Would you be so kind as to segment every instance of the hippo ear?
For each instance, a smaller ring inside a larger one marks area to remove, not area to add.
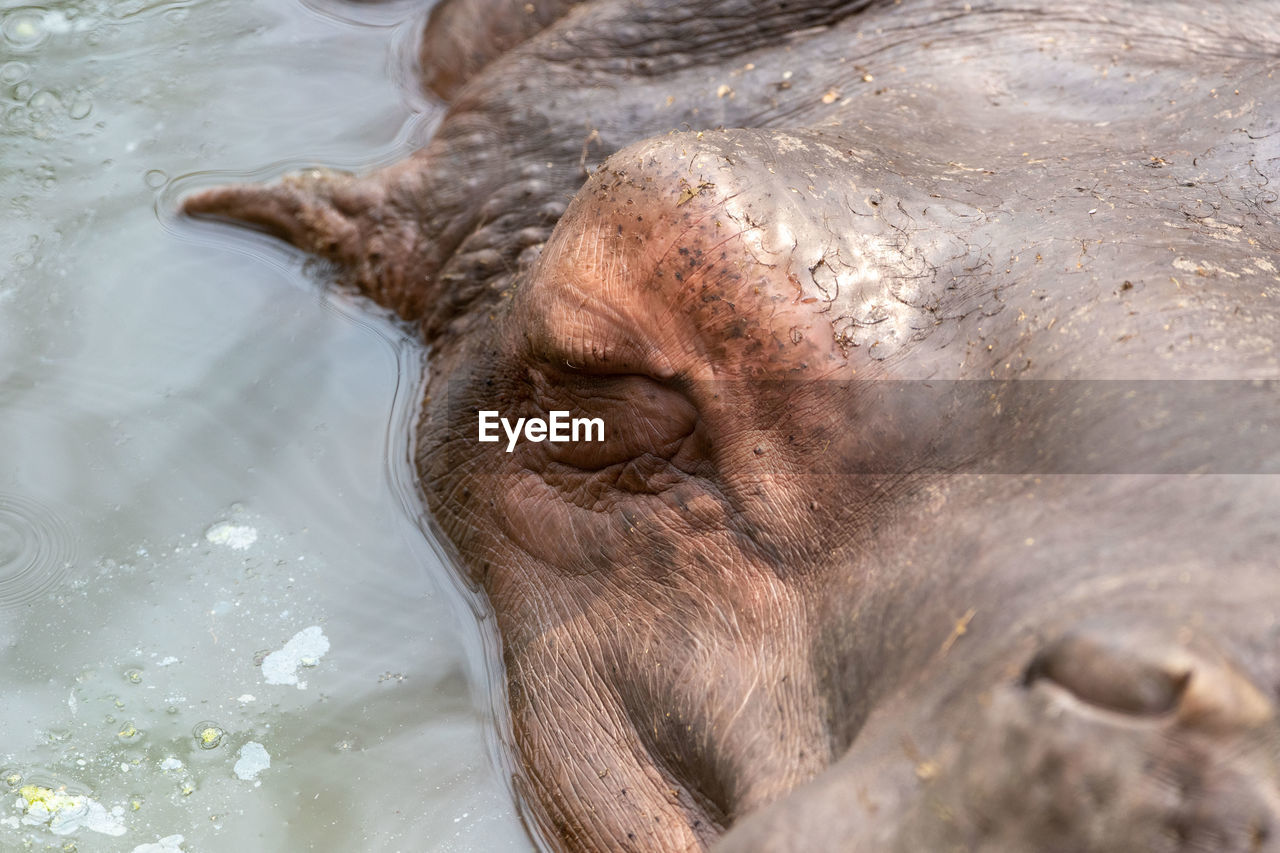
[[[428,260],[419,250],[414,222],[392,198],[397,191],[418,192],[413,176],[395,167],[360,178],[335,171],[315,170],[288,175],[275,184],[243,184],[218,187],[188,196],[182,203],[183,212],[194,217],[223,220],[257,229],[338,265],[341,280],[410,323],[418,321],[430,296],[424,282],[430,270]]]
[[[312,170],[287,176],[274,185],[244,184],[222,186],[194,194],[183,201],[182,212],[197,217],[225,220],[255,228],[311,253],[333,261],[348,269],[358,268],[366,251],[362,244],[362,221],[371,219],[383,202],[383,192],[377,183],[326,170]]]

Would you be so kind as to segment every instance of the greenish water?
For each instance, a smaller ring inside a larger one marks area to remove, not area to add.
[[[319,286],[298,258],[271,245],[181,223],[171,216],[175,196],[194,186],[316,164],[355,168],[396,160],[428,134],[436,113],[405,85],[403,55],[423,10],[400,1],[366,9],[334,0],[262,4],[239,0],[82,0],[27,6],[0,2],[0,850],[193,851],[530,850],[510,796],[492,695],[494,638],[481,605],[459,589],[419,526],[406,450],[421,372],[420,353],[391,324]]]

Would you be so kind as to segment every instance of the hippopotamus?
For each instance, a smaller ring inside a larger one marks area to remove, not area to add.
[[[418,80],[448,110],[426,146],[398,164],[360,176],[324,170],[203,191],[184,200],[186,213],[256,227],[333,263],[343,283],[412,325],[430,354],[413,454],[423,500],[463,576],[488,596],[501,636],[518,794],[535,832],[556,849],[663,851],[1280,851],[1280,441],[1280,227],[1280,17],[1271,1],[1016,3],[1005,0],[588,0],[444,0],[430,12],[419,44]]]

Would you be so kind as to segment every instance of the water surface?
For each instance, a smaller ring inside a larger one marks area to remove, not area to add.
[[[280,249],[170,220],[173,197],[186,186],[316,164],[357,168],[396,159],[424,138],[439,115],[404,85],[401,59],[421,9],[400,1],[365,9],[333,0],[261,4],[243,0],[84,0],[26,5],[0,0],[0,769],[0,849],[103,851],[357,850],[529,850],[498,755],[486,652],[494,641],[479,605],[457,589],[420,527],[406,457],[421,366],[419,350],[389,322],[322,288],[300,259]]]

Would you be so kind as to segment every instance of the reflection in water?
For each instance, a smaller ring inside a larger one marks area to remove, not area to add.
[[[481,602],[457,586],[422,529],[408,450],[422,367],[420,350],[394,324],[342,294],[324,293],[302,260],[272,245],[173,220],[174,200],[185,185],[242,178],[270,163],[266,178],[311,163],[357,170],[400,158],[439,118],[401,84],[420,4],[351,4],[336,0],[259,5],[248,0],[62,0],[0,9],[0,448],[0,848],[148,853],[204,850],[528,850],[496,744],[494,635]]]

